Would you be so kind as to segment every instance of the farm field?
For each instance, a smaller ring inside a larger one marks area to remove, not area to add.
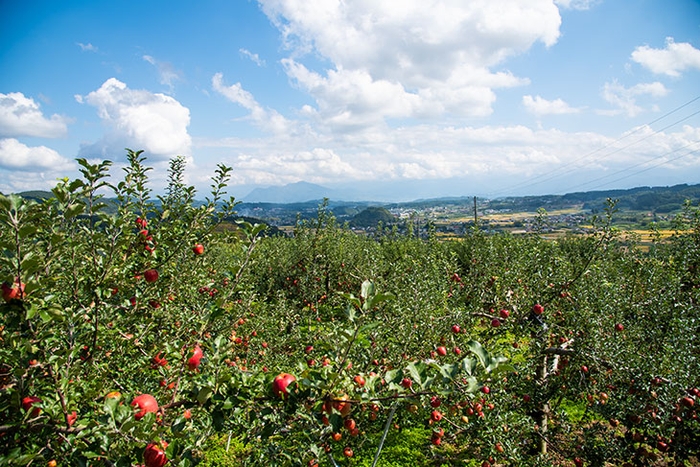
[[[0,465],[83,466],[407,466],[700,466],[700,312],[700,209],[690,205],[677,216],[675,226],[650,239],[642,228],[628,235],[616,227],[614,202],[585,224],[586,235],[560,235],[552,242],[541,211],[538,227],[519,234],[474,230],[451,240],[434,231],[424,235],[390,230],[360,236],[342,225],[322,203],[315,216],[292,226],[293,236],[265,236],[265,225],[240,221],[232,228],[216,228],[232,215],[236,205],[223,197],[230,169],[219,166],[206,204],[194,205],[193,190],[183,183],[183,161],[172,161],[167,194],[156,200],[149,191],[145,158],[129,151],[130,166],[114,189],[119,209],[108,214],[100,194],[111,165],[81,162],[84,178],[59,184],[51,199],[34,203],[15,196],[0,196],[0,281],[4,281],[0,320]],[[515,218],[499,214],[487,219],[495,224]],[[577,214],[551,211],[548,218]]]

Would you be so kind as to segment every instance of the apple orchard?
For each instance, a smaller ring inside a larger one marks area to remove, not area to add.
[[[644,248],[612,226],[615,202],[592,220],[593,234],[547,240],[537,233],[520,236],[473,231],[458,240],[442,241],[432,234],[425,238],[382,227],[374,238],[359,236],[338,224],[324,202],[313,220],[298,220],[292,237],[266,235],[266,226],[235,219],[235,201],[224,196],[231,169],[219,165],[204,203],[195,203],[195,190],[184,183],[184,159],[172,159],[165,194],[153,197],[142,152],[127,151],[129,163],[121,174],[110,174],[111,163],[80,160],[81,178],[59,181],[50,198],[36,203],[14,195],[0,196],[0,224],[2,300],[0,326],[0,466],[341,466],[591,466],[700,465],[700,400],[700,209],[689,203],[677,214],[675,235]]]

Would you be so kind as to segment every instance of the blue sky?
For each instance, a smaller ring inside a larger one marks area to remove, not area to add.
[[[115,161],[114,177],[118,179],[126,148],[143,149],[153,170],[152,189],[162,190],[169,159],[178,154],[188,159],[187,179],[204,195],[218,162],[234,167],[230,193],[241,199],[254,187],[306,181],[334,188],[353,187],[368,199],[403,200],[442,196],[505,196],[700,182],[700,2],[688,0],[441,0],[351,0],[121,1],[0,1],[0,192],[50,188],[58,178],[77,176],[75,157]]]

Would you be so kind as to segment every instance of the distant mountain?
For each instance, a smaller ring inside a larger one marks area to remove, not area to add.
[[[266,188],[255,188],[246,196],[241,201],[248,203],[297,203],[318,200],[325,198],[331,198],[338,199],[339,195],[335,190],[318,185],[302,181],[282,186],[274,186]]]

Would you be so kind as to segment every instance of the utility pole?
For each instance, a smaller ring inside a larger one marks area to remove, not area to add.
[[[477,198],[475,195],[473,199],[474,205],[474,222],[475,230],[478,230],[478,225],[477,206]]]

